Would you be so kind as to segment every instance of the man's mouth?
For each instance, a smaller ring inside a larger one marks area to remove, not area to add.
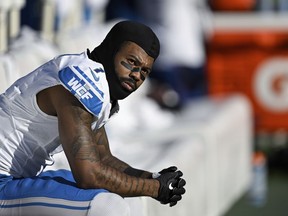
[[[122,81],[121,84],[123,88],[130,92],[137,90],[136,89],[136,85],[132,82],[125,80],[126,81]]]

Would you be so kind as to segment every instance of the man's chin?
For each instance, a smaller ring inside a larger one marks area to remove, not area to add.
[[[113,92],[115,93],[110,95],[112,100],[122,100],[129,96],[130,94],[134,92],[135,91],[129,91],[123,88],[122,87],[120,91],[117,91],[117,93]]]
[[[135,91],[131,91],[131,92],[126,90],[126,94],[124,96],[124,94],[120,96],[119,96],[117,100],[122,100],[126,98]]]

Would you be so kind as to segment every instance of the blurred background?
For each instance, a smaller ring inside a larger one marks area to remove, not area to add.
[[[121,112],[106,125],[113,153],[136,167],[157,171],[173,163],[183,170],[187,183],[187,194],[174,209],[160,205],[153,200],[143,198],[143,214],[153,216],[165,215],[228,216],[286,216],[288,211],[287,201],[288,195],[288,46],[288,0],[122,0],[0,0],[0,89],[1,93],[18,78],[28,73],[57,55],[67,53],[79,53],[97,46],[116,22],[125,19],[135,20],[149,25],[158,35],[161,43],[161,53],[153,68],[153,72],[143,87],[126,100],[120,102]],[[64,156],[60,154],[55,156],[58,160],[50,170],[68,166]]]

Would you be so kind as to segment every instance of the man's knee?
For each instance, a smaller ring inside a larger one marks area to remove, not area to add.
[[[116,194],[107,192],[106,192],[98,194],[91,202],[91,205],[88,216],[130,216],[130,209],[128,203],[120,196]]]

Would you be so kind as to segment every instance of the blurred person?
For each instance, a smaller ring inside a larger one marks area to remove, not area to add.
[[[29,0],[25,0],[25,4],[23,8],[21,10],[21,17],[20,22],[21,20],[21,26],[28,26],[34,30],[36,31],[40,31],[41,29],[42,5],[42,1]]]
[[[162,43],[162,54],[155,65],[155,72],[151,77],[154,84],[150,91],[149,96],[155,99],[162,106],[171,109],[178,109],[184,106],[193,98],[207,95],[206,64],[205,41],[211,33],[212,29],[211,25],[209,9],[205,1],[193,0],[181,0],[176,2],[172,0],[163,1],[159,0],[153,4],[153,2],[145,6],[143,2],[136,0],[139,8],[142,8],[142,14],[147,23],[153,27],[158,34]],[[154,13],[154,17],[149,15],[153,9],[159,12]]]
[[[149,0],[145,1],[137,0],[121,0],[123,1],[110,0],[107,9],[107,19],[120,18],[127,18],[136,20],[148,24],[157,34],[161,41],[162,53],[158,60],[155,64],[153,74],[149,77],[153,84],[149,93],[150,97],[155,99],[162,107],[172,109],[178,109],[185,105],[193,98],[207,95],[206,60],[206,49],[205,45],[212,33],[212,25],[211,18],[212,14],[206,1],[200,0],[181,0],[177,1],[171,0]],[[114,6],[121,3],[123,12],[120,11]]]
[[[84,19],[85,23],[89,24],[92,23],[103,23],[104,21],[104,19],[105,9],[108,3],[108,0],[84,0]]]
[[[46,0],[40,1],[30,0],[26,0],[26,1],[25,5],[21,11],[21,26],[28,26],[34,30],[37,31],[42,31],[43,29],[43,20],[46,12],[44,10],[45,5],[49,5],[56,8],[55,9],[54,11],[49,11],[50,13],[46,15],[50,16],[50,20],[48,21],[52,22],[53,30],[57,31],[63,28],[63,24],[64,22],[70,14],[75,14],[75,9],[77,5],[77,0]]]
[[[120,1],[114,0],[108,0],[108,3],[106,7],[105,14],[105,19],[107,20],[111,20],[120,18],[124,19],[135,20],[140,21],[141,16],[140,15],[136,9],[135,3],[137,2],[134,0],[118,0]]]
[[[50,1],[55,5],[55,21],[54,26],[56,31],[60,31],[64,26],[65,21],[68,19],[71,14],[76,14],[75,10],[77,7],[77,0],[54,0]]]
[[[118,100],[124,99],[139,88],[151,72],[153,65],[159,54],[160,48],[159,40],[151,28],[138,22],[128,21],[123,21],[114,25],[100,45],[91,52],[87,51],[79,54],[67,54],[56,57],[15,82],[0,96],[0,203],[0,215],[58,215],[93,215],[102,216],[141,215],[140,211],[134,212],[128,207],[126,197],[135,197],[146,196],[154,198],[164,204],[175,206],[185,192],[185,181],[182,177],[183,173],[174,166],[168,167],[157,173],[136,169],[112,155],[104,125],[119,109]],[[71,171],[63,169],[58,170],[42,171],[46,166],[53,164],[53,155],[61,151],[65,152]]]
[[[49,0],[51,1],[55,4],[56,10],[55,25],[57,30],[61,30],[67,21],[71,20],[71,18],[75,16],[76,12],[75,11],[76,9],[78,14],[79,12],[78,22],[80,22],[80,25],[93,24],[93,25],[97,24],[102,24],[104,19],[104,15],[105,8],[108,2],[108,0],[85,0],[81,1],[77,0]],[[75,26],[78,27],[80,26]]]

